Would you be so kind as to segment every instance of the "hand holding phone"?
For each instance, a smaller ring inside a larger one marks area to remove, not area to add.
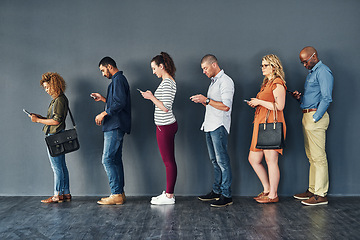
[[[99,102],[97,101],[101,101],[105,102],[107,100],[105,99],[104,98],[101,94],[97,93],[91,93],[90,96],[91,97],[96,101]]]
[[[297,91],[294,91],[286,90],[288,93],[292,95],[292,97],[293,97],[298,101],[300,101],[301,95],[301,93]]]

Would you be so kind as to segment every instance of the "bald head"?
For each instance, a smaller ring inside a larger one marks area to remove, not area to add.
[[[300,51],[299,57],[301,62],[304,66],[304,67],[308,69],[312,69],[319,61],[318,56],[318,54],[315,48],[311,46],[307,46]]]
[[[317,52],[315,48],[311,46],[306,46],[308,47],[303,48],[300,53],[301,55],[301,53],[306,54],[310,56],[311,56],[314,52],[317,57]]]

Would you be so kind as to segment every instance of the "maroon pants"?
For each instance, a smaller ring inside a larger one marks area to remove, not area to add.
[[[174,144],[175,135],[178,129],[177,121],[172,124],[168,125],[161,125],[163,126],[158,125],[156,129],[156,133],[157,141],[161,156],[165,165],[166,169],[166,180],[167,182],[166,193],[173,194],[177,176],[177,166],[175,161]]]

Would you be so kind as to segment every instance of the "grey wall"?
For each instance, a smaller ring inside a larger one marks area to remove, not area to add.
[[[74,195],[105,195],[109,193],[107,178],[101,163],[103,136],[100,127],[95,126],[94,117],[104,108],[103,104],[93,102],[89,95],[93,90],[105,94],[109,81],[101,76],[97,65],[102,56],[111,55],[130,82],[133,107],[133,129],[131,135],[126,136],[123,153],[127,195],[145,195],[158,194],[165,189],[165,170],[157,146],[153,121],[153,105],[138,94],[136,88],[155,90],[159,82],[150,69],[150,59],[161,51],[167,51],[173,58],[178,69],[176,77],[178,90],[174,106],[179,125],[179,131],[176,137],[176,156],[178,167],[178,179],[175,191],[177,195],[196,195],[210,190],[212,181],[212,168],[208,158],[204,135],[199,129],[203,120],[204,108],[189,101],[189,95],[206,92],[210,81],[202,73],[199,62],[202,56],[208,53],[214,53],[227,74],[233,78],[236,88],[233,108],[231,133],[229,137],[229,150],[233,169],[233,194],[240,196],[254,195],[261,191],[261,185],[247,160],[252,130],[253,110],[241,101],[256,96],[262,80],[260,65],[262,56],[271,53],[278,55],[282,61],[285,69],[288,88],[302,90],[307,71],[299,62],[298,53],[304,46],[313,45],[318,49],[321,60],[331,68],[335,76],[334,100],[329,110],[331,121],[328,132],[327,149],[329,164],[331,195],[360,195],[358,144],[359,99],[356,94],[360,89],[359,76],[360,2],[356,0],[280,1],[240,1],[236,0],[178,1],[151,0],[133,1],[128,0],[116,1],[79,1],[1,0],[0,5],[0,100],[1,107],[0,182],[0,195],[50,195],[53,190],[53,175],[47,156],[40,124],[34,124],[22,113],[22,108],[45,115],[50,98],[39,86],[41,74],[48,71],[58,71],[68,83],[67,95],[77,122],[81,143],[81,150],[66,156],[70,174],[71,190]],[[281,179],[279,189],[279,195],[289,195],[305,190],[308,182],[308,162],[304,152],[300,110],[297,101],[288,96],[285,110],[288,132],[285,154],[280,159]]]

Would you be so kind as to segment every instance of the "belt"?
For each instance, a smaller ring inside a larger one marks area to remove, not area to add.
[[[315,108],[311,109],[303,109],[302,111],[303,113],[307,113],[315,111],[317,111],[317,109]]]

